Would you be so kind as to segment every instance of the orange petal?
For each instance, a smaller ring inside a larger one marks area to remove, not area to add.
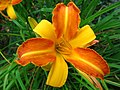
[[[57,4],[53,11],[53,15],[52,19],[53,25],[54,25],[56,29],[55,29],[57,36],[57,38],[61,37],[63,34],[64,27],[65,23],[64,21],[65,15],[65,10],[66,6],[62,3],[58,3],[60,4]]]
[[[25,42],[21,45],[19,47],[17,51],[18,56],[20,60],[16,60],[17,63],[23,66],[27,65],[28,63],[32,63],[38,66],[42,66],[48,64],[50,62],[54,61],[55,59],[54,43],[50,40],[41,38],[33,38],[31,39],[30,39]]]
[[[72,63],[75,67],[88,74],[89,75],[103,79],[104,76],[110,72],[109,67],[105,60],[96,52],[93,50],[86,48],[87,49],[81,48],[76,48],[71,55],[66,57],[68,62]]]
[[[79,26],[80,20],[79,14],[80,12],[79,8],[72,2],[68,3],[68,19],[67,23],[68,21],[66,30],[65,35],[66,39],[69,40],[73,38],[77,31]]]
[[[53,22],[52,20],[54,27],[55,25],[56,31],[55,29],[57,36],[57,38],[60,38],[64,33],[64,35],[66,39],[67,40],[71,39],[75,34],[77,32],[80,21],[80,19],[79,15],[80,11],[73,2],[71,2],[67,4],[69,5],[67,6],[66,7],[63,3],[57,4],[57,5],[53,11],[53,20],[52,18]]]
[[[9,6],[10,0],[0,0],[0,11],[5,10],[3,9],[7,8],[8,4]]]
[[[18,3],[22,2],[22,0],[12,0],[11,4],[12,2],[12,5],[20,4]]]

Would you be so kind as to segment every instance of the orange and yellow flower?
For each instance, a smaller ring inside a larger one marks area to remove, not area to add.
[[[32,30],[36,33],[42,37],[36,38],[32,38],[25,41],[22,45],[21,44],[17,50],[17,52],[19,60],[16,60],[17,63],[23,66],[28,65],[26,64],[32,63],[37,66],[41,66],[43,67],[49,64],[51,65],[50,71],[47,79],[46,84],[55,87],[59,87],[63,86],[66,81],[68,74],[68,66],[66,62],[68,62],[72,64],[76,69],[87,74],[88,75],[98,78],[103,79],[105,75],[109,73],[110,72],[109,67],[105,60],[95,51],[87,47],[91,44],[97,42],[93,40],[96,38],[96,37],[93,31],[88,24],[83,27],[79,29],[80,19],[79,15],[80,11],[77,7],[73,2],[69,2],[67,6],[66,6],[62,3],[57,4],[53,11],[52,23],[46,20],[42,20],[38,25],[35,21],[35,28]]]
[[[13,5],[19,4],[22,0],[0,0],[0,12],[4,17],[8,17],[1,12],[7,8],[7,12],[8,16],[12,19],[16,19],[16,15],[14,10]]]

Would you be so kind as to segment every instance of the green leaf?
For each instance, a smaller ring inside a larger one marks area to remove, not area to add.
[[[20,73],[17,69],[16,71],[16,78],[22,90],[27,90],[24,85],[21,78]]]
[[[3,86],[3,90],[6,90],[6,87],[8,83],[8,78],[9,74],[6,74],[5,77]]]
[[[120,34],[117,34],[109,36],[110,39],[120,39]]]
[[[107,12],[120,6],[120,2],[117,2],[113,4],[97,12],[91,16],[86,19],[81,21],[81,26],[82,26],[91,22],[97,17]]]
[[[87,7],[83,8],[82,9],[81,18],[84,18],[85,19],[92,15],[92,14],[95,10],[95,9],[98,4],[100,0],[92,0],[88,5]]]
[[[113,85],[117,87],[120,87],[120,83],[114,82],[109,80],[105,80],[106,83]]]

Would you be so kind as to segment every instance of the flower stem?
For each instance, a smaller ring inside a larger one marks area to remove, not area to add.
[[[1,56],[7,61],[5,62],[9,62],[7,63],[11,64],[8,59],[4,56],[2,52],[0,51]]]

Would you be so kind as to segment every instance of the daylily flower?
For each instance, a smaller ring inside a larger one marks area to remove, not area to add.
[[[16,19],[16,15],[14,10],[13,5],[19,4],[22,0],[0,0],[0,12],[4,17],[9,18],[7,16],[2,13],[2,11],[6,9],[7,7],[7,12],[8,16],[12,19]]]
[[[42,37],[37,38],[33,38],[29,39],[20,45],[17,51],[18,56],[19,60],[16,60],[17,63],[23,66],[25,66],[30,63],[32,63],[37,66],[42,66],[51,65],[50,72],[49,72],[46,84],[55,87],[59,87],[63,86],[66,81],[68,74],[68,67],[67,62],[72,64],[74,67],[82,72],[86,73],[86,74],[94,77],[97,78],[103,79],[105,75],[109,73],[110,72],[109,67],[106,61],[95,51],[87,47],[95,43],[97,42],[93,40],[96,38],[96,37],[93,31],[88,24],[83,27],[79,29],[80,19],[79,15],[80,11],[77,7],[73,2],[69,2],[67,6],[66,6],[62,3],[57,4],[53,11],[52,23],[46,20],[43,20],[38,24],[33,20],[35,23],[35,28],[32,30],[36,33]]]

